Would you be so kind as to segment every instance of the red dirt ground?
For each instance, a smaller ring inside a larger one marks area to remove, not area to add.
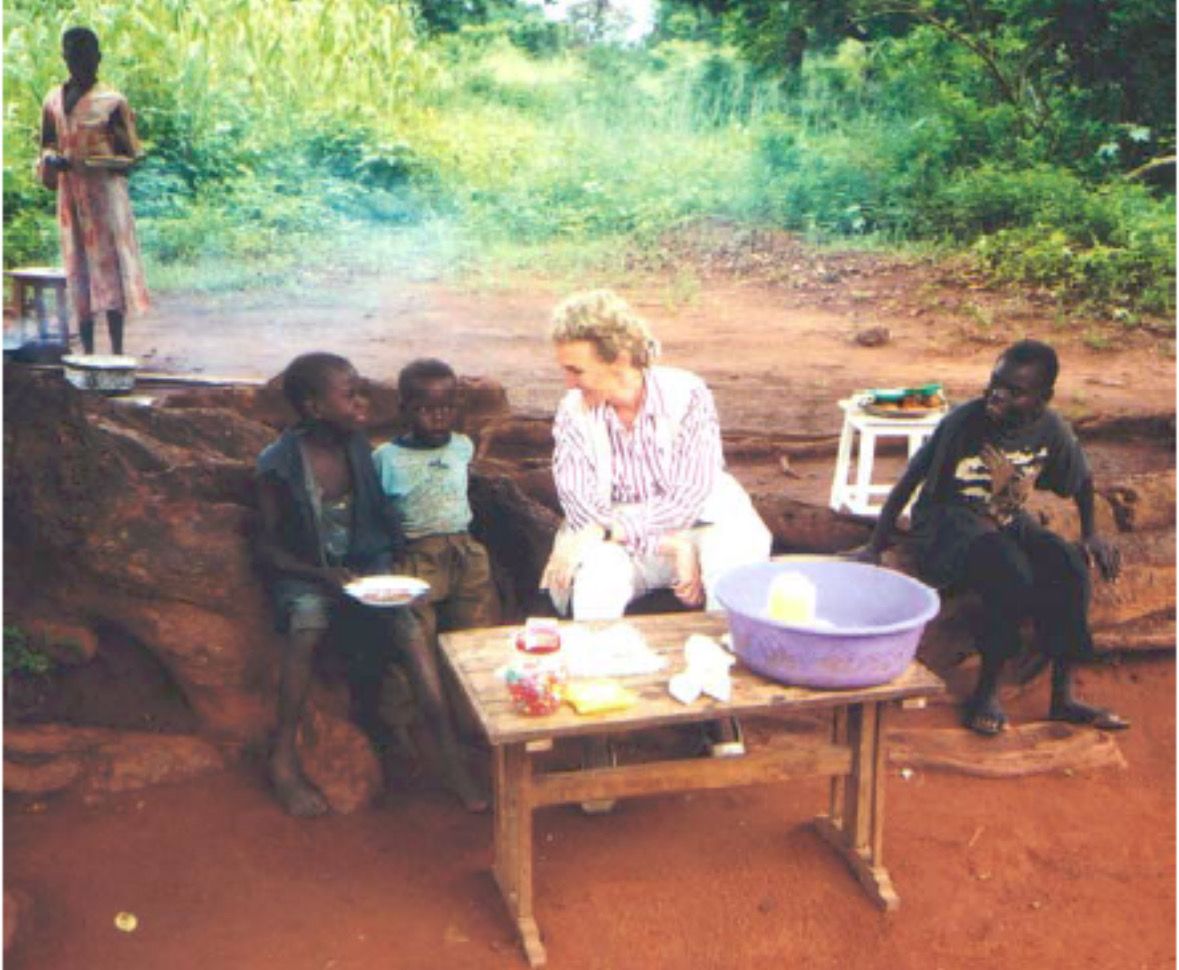
[[[937,772],[888,773],[885,857],[904,903],[894,915],[877,912],[849,873],[806,824],[824,805],[826,786],[820,781],[631,801],[609,817],[588,818],[566,807],[537,815],[537,913],[553,968],[758,968],[964,970],[1016,967],[1152,970],[1175,965],[1175,678],[1173,653],[1138,656],[1088,669],[1080,677],[1083,694],[1132,716],[1135,726],[1118,738],[1129,767],[998,781]],[[490,875],[491,819],[469,816],[425,781],[398,788],[378,807],[349,816],[299,822],[282,815],[253,764],[211,778],[101,804],[5,802],[5,883],[31,893],[34,910],[7,959],[11,970],[181,970],[210,967],[297,970],[525,967]],[[969,291],[923,267],[902,268],[862,259],[840,285],[704,280],[690,302],[670,310],[667,283],[626,289],[665,340],[665,360],[698,370],[713,383],[727,429],[835,432],[835,399],[854,387],[942,379],[955,399],[980,386],[1002,341],[1024,333],[1043,335],[1060,346],[1064,365],[1058,402],[1067,414],[1160,412],[1175,409],[1173,343],[1136,334],[1119,337],[1119,351],[1091,349],[1108,333],[1051,324],[1047,312],[993,293]],[[301,350],[330,349],[347,354],[369,375],[391,380],[403,361],[423,353],[448,357],[462,372],[499,378],[518,408],[550,411],[560,390],[542,328],[559,292],[550,285],[490,292],[361,279],[349,282],[349,298],[309,307],[274,297],[257,309],[189,298],[161,300],[152,319],[130,325],[129,346],[152,369],[269,377]],[[1047,689],[1041,682],[1010,705],[1017,722],[1043,716]],[[893,725],[952,724],[953,708],[936,704],[926,711],[897,713]],[[893,340],[881,349],[854,346],[849,337],[870,324],[889,326]],[[819,493],[829,469],[782,488]],[[138,930],[123,934],[112,922],[120,910],[137,914]],[[813,280],[813,258],[798,275]]]
[[[996,781],[919,770],[906,781],[895,767],[888,775],[885,857],[903,902],[899,912],[883,915],[806,823],[825,804],[826,786],[818,781],[630,801],[610,816],[589,818],[569,807],[543,810],[536,821],[537,913],[553,968],[895,968],[899,970],[990,970],[1001,967],[1161,970],[1175,965],[1174,662],[1169,657],[1136,659],[1083,674],[1085,693],[1134,716],[1134,728],[1118,737],[1129,768]],[[100,807],[8,804],[5,816],[6,881],[32,893],[36,912],[7,962],[11,970],[184,970],[217,967],[257,970],[342,970],[525,967],[490,876],[491,819],[466,815],[448,796],[426,789],[392,792],[383,805],[351,816],[300,822],[282,815],[256,771],[243,767],[210,779],[119,798]],[[950,708],[897,714],[893,724],[951,723]],[[1043,716],[1043,690],[1023,696],[1010,712],[1020,721]],[[138,916],[137,932],[122,934],[112,923],[120,910]]]

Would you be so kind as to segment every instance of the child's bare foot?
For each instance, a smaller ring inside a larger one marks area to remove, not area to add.
[[[466,811],[477,814],[487,812],[490,806],[490,802],[486,792],[464,767],[450,768],[443,777],[443,782],[448,789],[458,797]]]
[[[1053,704],[1049,712],[1049,719],[1076,724],[1091,725],[1102,730],[1122,730],[1130,727],[1130,721],[1114,712],[1103,708],[1093,706],[1071,699]]]
[[[967,702],[963,714],[963,725],[978,734],[987,737],[992,737],[1005,730],[1008,724],[1008,719],[995,696],[991,695],[980,699],[974,698]]]
[[[322,816],[329,812],[330,807],[321,792],[306,779],[296,765],[289,764],[284,758],[272,757],[270,764],[270,778],[279,800],[289,814],[295,817],[306,818]]]

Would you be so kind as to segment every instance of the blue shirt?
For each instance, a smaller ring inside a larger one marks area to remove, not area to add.
[[[447,444],[434,448],[415,447],[402,439],[380,446],[373,454],[373,461],[383,490],[392,500],[402,516],[405,533],[412,539],[430,535],[460,533],[468,530],[472,517],[468,496],[468,468],[474,453],[473,443],[466,435],[454,433]]]

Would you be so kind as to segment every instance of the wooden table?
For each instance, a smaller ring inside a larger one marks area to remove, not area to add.
[[[528,717],[514,713],[504,684],[493,673],[513,656],[510,627],[486,628],[442,635],[441,646],[494,748],[494,875],[517,927],[531,967],[543,966],[546,956],[533,910],[532,857],[532,812],[541,806],[699,789],[714,789],[818,775],[831,777],[829,812],[815,818],[816,830],[846,861],[869,895],[885,909],[895,909],[900,901],[882,861],[885,763],[884,715],[889,702],[941,693],[942,681],[917,662],[895,680],[882,686],[842,691],[818,690],[781,685],[734,666],[732,701],[726,705],[705,699],[684,706],[667,694],[667,678],[683,668],[682,644],[691,632],[717,636],[728,630],[724,615],[701,613],[627,617],[643,634],[651,648],[668,659],[668,667],[654,675],[621,679],[641,696],[640,702],[627,710],[593,716],[578,715],[567,706],[546,717]],[[689,758],[589,770],[534,771],[533,757],[557,738],[627,733],[661,725],[702,723],[719,717],[828,708],[833,711],[831,739],[799,739],[796,735],[732,759]],[[611,624],[585,624],[598,629]]]

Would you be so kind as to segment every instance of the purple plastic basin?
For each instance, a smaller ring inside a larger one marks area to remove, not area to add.
[[[840,559],[791,562],[768,562],[736,567],[716,582],[715,595],[728,614],[733,650],[751,670],[781,683],[820,688],[850,688],[884,684],[902,673],[914,657],[924,625],[937,614],[940,602],[935,590],[900,572]],[[766,614],[770,586],[776,576],[789,572],[801,573],[816,585],[816,617],[834,624],[829,629],[770,620]]]

